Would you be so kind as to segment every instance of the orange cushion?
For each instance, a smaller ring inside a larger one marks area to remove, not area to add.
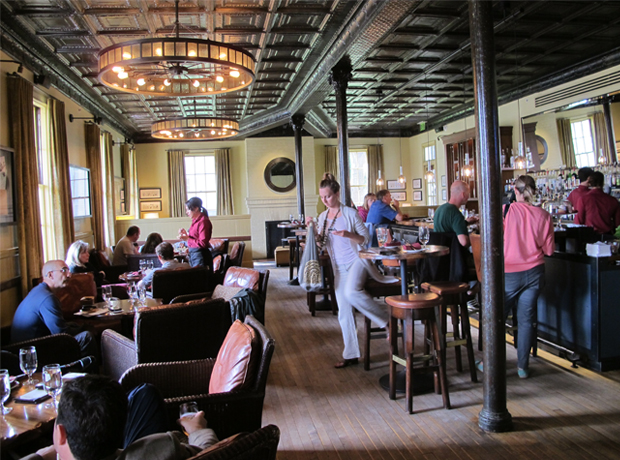
[[[252,383],[253,372],[258,360],[258,353],[259,349],[258,338],[252,327],[236,320],[231,327],[218,353],[209,384],[209,394],[229,392],[235,390],[247,389]]]

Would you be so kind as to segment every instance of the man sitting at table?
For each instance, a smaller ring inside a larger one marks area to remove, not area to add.
[[[130,226],[127,231],[126,235],[119,240],[115,247],[113,256],[112,265],[128,265],[127,255],[139,254],[139,249],[137,243],[140,236],[140,228],[136,226]]]
[[[433,223],[434,231],[439,232],[452,232],[456,234],[460,243],[464,247],[470,246],[469,235],[467,225],[478,220],[476,217],[465,218],[458,208],[466,204],[470,196],[469,185],[461,181],[454,181],[450,188],[450,198],[448,202],[440,206],[435,210]]]
[[[41,449],[21,460],[54,460],[58,457],[67,460],[121,459],[126,460],[155,458],[165,460],[185,459],[195,455],[204,449],[218,442],[215,432],[208,428],[203,411],[178,420],[190,438],[177,431],[167,431],[166,409],[162,398],[153,386],[144,384],[136,388],[127,396],[119,383],[105,376],[89,375],[64,383],[58,409],[58,414],[53,430],[53,445]]]
[[[377,199],[371,206],[367,217],[366,222],[373,224],[376,226],[382,224],[388,224],[397,221],[402,221],[408,218],[408,215],[401,213],[398,200],[392,200],[391,193],[387,190],[381,190],[376,194]]]
[[[63,317],[60,302],[55,293],[61,288],[66,286],[71,273],[69,268],[63,260],[52,260],[45,263],[42,270],[42,282],[32,289],[16,310],[11,327],[11,342],[18,342],[29,340],[54,334],[65,333],[73,335],[78,342],[82,351],[82,356],[97,355],[96,343],[93,339],[92,334],[88,331],[81,332],[81,328],[75,323],[67,323]]]
[[[154,272],[158,270],[168,270],[187,269],[191,268],[189,264],[179,262],[175,259],[173,245],[167,242],[162,242],[156,248],[156,253],[162,265],[163,266],[149,270],[144,278],[139,282],[138,286],[141,287],[149,288],[152,283]]]

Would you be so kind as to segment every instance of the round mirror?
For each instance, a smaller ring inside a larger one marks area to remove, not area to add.
[[[296,187],[295,163],[288,158],[280,157],[269,162],[265,169],[264,174],[265,181],[270,189],[276,192],[283,193],[289,191]]]
[[[546,140],[542,137],[538,135],[536,135],[536,142],[537,150],[540,158],[540,162],[541,166],[546,160],[548,155],[548,146]]]

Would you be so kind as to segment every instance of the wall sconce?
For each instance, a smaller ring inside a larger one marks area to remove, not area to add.
[[[12,60],[0,60],[0,62],[7,63],[14,63],[19,65],[17,71],[17,73],[22,73],[24,68],[22,63],[20,61]]]
[[[89,117],[76,117],[71,114],[69,116],[69,121],[72,122],[75,120],[81,120],[79,119],[88,120],[93,120],[95,124],[101,124],[102,122],[102,117],[97,116]]]

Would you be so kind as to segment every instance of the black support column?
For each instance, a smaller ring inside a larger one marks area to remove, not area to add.
[[[302,144],[302,131],[305,120],[305,115],[301,114],[296,114],[291,117],[291,125],[294,131],[295,137],[296,176],[298,209],[298,214],[305,216],[305,201],[303,178]]]
[[[337,131],[338,139],[340,176],[339,181],[341,185],[341,201],[347,206],[351,206],[348,153],[348,129],[347,108],[346,93],[348,82],[352,77],[352,65],[349,57],[345,55],[332,69],[329,76],[329,82],[333,87],[335,91],[337,120]]]
[[[483,407],[479,415],[479,425],[484,431],[501,432],[513,430],[512,418],[507,409],[506,384],[506,358],[505,327],[503,315],[504,284],[503,279],[503,232],[501,202],[501,167],[499,151],[499,132],[498,109],[495,74],[493,17],[493,3],[485,0],[469,0],[469,21],[472,57],[477,134],[476,139],[478,152],[477,161],[478,178],[480,187],[480,199],[482,262],[482,309],[484,360],[483,391]]]
[[[611,161],[612,163],[620,160],[616,153],[616,142],[614,133],[613,118],[611,114],[610,103],[609,98],[605,97],[603,101],[604,116],[608,139],[608,145],[609,143]],[[598,151],[595,156],[598,158]]]

